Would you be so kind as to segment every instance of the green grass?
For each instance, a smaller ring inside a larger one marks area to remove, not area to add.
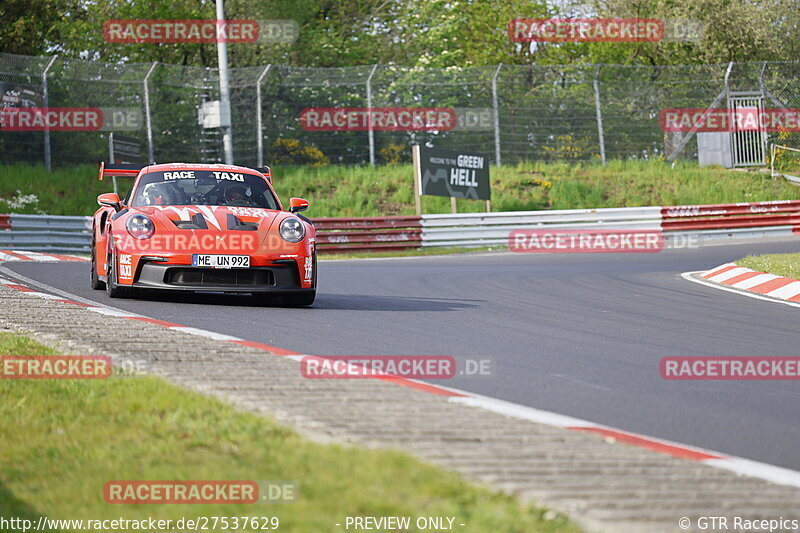
[[[467,525],[459,531],[481,533],[493,531],[508,533],[570,533],[580,531],[563,517],[520,504],[513,498],[468,484],[455,475],[422,463],[402,453],[311,443],[270,419],[237,410],[223,402],[175,387],[155,377],[117,377],[104,380],[0,380],[0,516],[36,519],[41,515],[59,519],[164,518],[211,516],[279,516],[281,532],[331,531],[347,516],[454,516]],[[278,505],[108,505],[102,495],[105,481],[126,479],[151,480],[216,480],[295,481],[298,485],[298,500]],[[50,350],[18,335],[0,334],[0,355],[53,354]]]
[[[41,166],[20,165],[0,166],[0,213],[19,213],[61,215],[91,215],[98,207],[96,200],[98,194],[114,191],[111,179],[101,181],[97,179],[98,167],[93,165],[85,165],[64,169],[58,169],[48,172]],[[36,201],[17,208],[12,207],[8,202],[22,195],[36,195]],[[131,180],[121,177],[118,181],[120,188],[120,194],[127,192],[126,183]]]
[[[494,211],[701,204],[800,198],[800,188],[791,186],[783,179],[756,172],[734,172],[718,167],[699,168],[694,162],[679,162],[675,166],[659,161],[611,161],[605,168],[598,163],[530,163],[492,168],[492,207]],[[275,188],[285,203],[292,195],[310,200],[309,217],[406,215],[414,213],[411,165],[371,167],[334,166],[315,168],[297,166],[273,167]],[[37,195],[37,202],[13,210],[6,201],[0,201],[0,213],[13,212],[82,215],[91,214],[97,208],[96,195],[111,190],[111,181],[97,181],[97,168],[89,165],[47,172],[41,167],[15,165],[0,167],[0,199],[10,200],[20,193]],[[449,198],[425,196],[422,207],[426,213],[450,212]],[[458,200],[458,210],[464,212],[483,211],[484,202]],[[129,180],[119,179],[120,184]]]
[[[797,279],[800,279],[800,253],[791,253],[787,254],[771,254],[756,256],[748,256],[735,262],[740,266],[754,270]]]

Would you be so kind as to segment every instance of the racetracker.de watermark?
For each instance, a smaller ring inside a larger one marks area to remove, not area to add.
[[[512,41],[521,43],[542,42],[695,42],[702,38],[705,29],[702,22],[686,19],[628,18],[514,18],[508,22],[508,35]]]
[[[112,374],[112,365],[111,360],[108,356],[40,355],[11,355],[7,356],[0,356],[0,379],[106,379]]]
[[[103,492],[106,503],[113,504],[245,504],[268,503],[286,503],[297,499],[297,483],[290,481],[213,480],[178,481],[174,480],[116,480],[105,483]]]
[[[198,19],[169,20],[151,19],[114,19],[105,21],[103,29],[104,39],[110,43],[133,44],[156,43],[292,43],[299,37],[299,26],[296,21],[287,19],[271,20],[220,20]]]
[[[84,107],[67,108],[55,107],[8,107],[0,109],[0,131],[15,131],[19,132],[40,131],[135,131],[141,128],[143,123],[141,110],[136,108],[106,108]]]
[[[659,230],[590,229],[519,229],[509,232],[508,245],[511,252],[524,253],[656,253],[665,249],[694,248],[699,247],[699,237],[691,234],[665,234]]]
[[[454,129],[458,124],[458,119],[455,109],[442,107],[374,107],[370,108],[330,107],[304,108],[299,117],[301,127],[307,131],[446,131]]]
[[[198,235],[194,233],[190,235],[174,234],[155,235],[147,239],[138,239],[129,235],[114,235],[114,241],[117,249],[129,253],[156,253],[161,252],[190,253],[194,251],[225,251],[231,253],[245,253],[255,250],[261,245],[265,250],[276,247],[286,242],[276,235],[267,235],[265,243],[260,243],[257,236],[246,233],[229,235],[225,234],[204,234]]]
[[[662,378],[668,380],[800,380],[800,357],[723,357],[704,356],[700,357],[668,357],[662,358],[659,364],[659,370]]]
[[[508,30],[510,39],[515,42],[656,42],[662,40],[664,36],[664,22],[659,19],[625,18],[559,18],[541,19],[517,18],[509,21]]]
[[[304,356],[300,362],[301,376],[310,379],[369,379],[373,378],[402,379],[450,379],[458,377],[486,377],[494,374],[494,360],[487,358],[470,358],[458,360],[451,356],[401,356]]]
[[[759,109],[755,107],[743,107],[736,109],[708,109],[686,108],[670,108],[662,110],[659,115],[659,123],[662,130],[666,132],[724,132],[747,131],[770,132],[800,132],[800,109],[780,108]]]

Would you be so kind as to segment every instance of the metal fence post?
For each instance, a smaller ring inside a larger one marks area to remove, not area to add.
[[[734,64],[733,60],[728,64],[724,77],[724,88],[727,94],[730,92],[729,85],[729,80]]]
[[[599,82],[598,78],[601,65],[599,63],[596,68],[593,83],[595,101],[596,115],[600,153],[602,164],[604,167],[606,164],[606,158],[604,136],[602,117],[599,88]]]
[[[366,81],[366,91],[368,114],[368,130],[369,152],[370,165],[375,167],[375,150],[374,133],[372,121],[372,99],[371,80],[378,66],[377,64],[372,67],[372,69]]]
[[[494,129],[495,151],[495,164],[499,167],[501,164],[501,153],[500,134],[499,111],[499,103],[497,87],[497,79],[503,64],[500,62],[492,78],[492,92]]]
[[[153,62],[146,75],[143,82],[144,88],[144,92],[145,114],[147,135],[148,151],[148,164],[154,162],[154,151],[152,129],[152,124],[149,93],[149,78],[159,62]]]
[[[770,92],[766,87],[764,77],[765,71],[769,63],[766,61],[764,61],[760,72],[759,79],[759,86],[763,96],[766,98],[768,97],[776,107],[786,109],[788,106],[777,97]]]
[[[224,159],[226,164],[230,165],[234,165],[234,157],[232,119],[230,100],[230,89],[228,65],[227,43],[225,39],[217,39],[218,71],[220,98],[221,131],[223,135],[223,143]],[[217,29],[220,24],[225,24],[225,17],[223,0],[216,0],[216,17]]]
[[[271,64],[266,66],[258,78],[256,83],[257,129],[257,166],[260,170],[264,166],[263,149],[263,119],[262,102],[261,83],[271,68]]]
[[[48,87],[47,78],[47,74],[53,63],[54,63],[58,56],[54,55],[50,60],[43,71],[41,77],[43,100],[43,104],[45,108],[49,107]],[[49,128],[46,123],[44,131],[43,147],[44,151],[44,161],[46,169],[49,171],[51,170],[51,152],[50,133]]]

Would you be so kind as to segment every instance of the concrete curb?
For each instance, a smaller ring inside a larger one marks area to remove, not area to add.
[[[707,280],[712,283],[727,286],[745,293],[763,296],[767,298],[800,304],[800,280],[757,271],[739,266],[735,263],[731,262],[716,267],[698,275],[698,277]]]

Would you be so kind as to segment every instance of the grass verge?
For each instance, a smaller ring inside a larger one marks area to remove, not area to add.
[[[737,265],[761,272],[765,272],[781,276],[800,279],[800,253],[791,253],[787,254],[771,254],[756,256],[748,256],[740,260],[736,261]]]
[[[690,162],[678,162],[675,166],[659,161],[611,161],[605,168],[598,163],[553,163],[531,162],[492,168],[492,210],[498,211],[703,204],[800,198],[800,189],[789,184],[783,179],[756,172],[734,172],[718,167],[700,167]],[[276,190],[284,202],[292,195],[310,200],[309,217],[406,215],[414,213],[411,165],[371,167],[334,166],[314,168],[299,166],[277,166],[273,168]],[[43,167],[12,165],[0,167],[0,213],[45,213],[55,215],[89,215],[97,209],[96,195],[111,191],[111,181],[97,181],[97,167],[89,165],[56,170],[49,174]],[[445,213],[450,211],[449,198],[425,196],[422,207],[426,213]],[[484,209],[483,201],[458,200],[459,212],[478,212]],[[120,192],[124,193],[130,180],[119,178]]]
[[[216,516],[279,516],[281,532],[330,531],[347,516],[453,516],[463,532],[572,533],[580,530],[562,517],[521,504],[512,498],[463,482],[458,476],[424,464],[402,453],[311,443],[270,419],[238,411],[223,402],[184,390],[153,377],[116,377],[104,380],[0,380],[0,516],[37,520],[40,515],[62,519],[129,519]],[[298,483],[298,501],[280,505],[108,505],[103,498],[103,486],[108,480],[290,480]],[[53,351],[23,337],[0,332],[0,355],[52,355]]]

